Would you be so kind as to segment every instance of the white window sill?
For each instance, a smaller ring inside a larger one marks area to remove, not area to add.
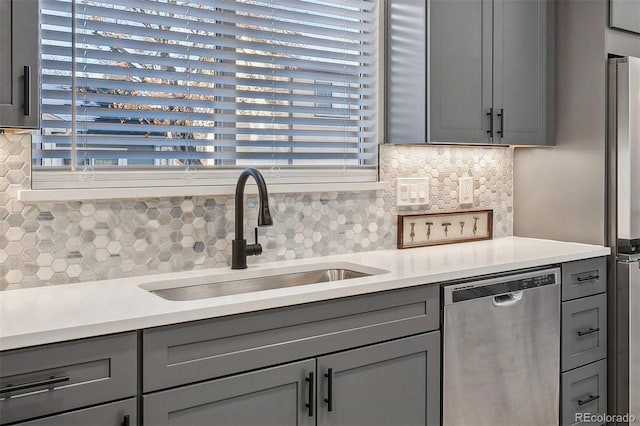
[[[223,186],[198,186],[164,187],[118,188],[55,189],[31,190],[18,190],[18,200],[25,202],[102,200],[107,199],[126,199],[131,198],[135,199],[198,196],[235,195],[235,185],[225,185]],[[389,189],[389,182],[355,182],[351,183],[292,184],[278,184],[268,185],[268,193],[273,194],[329,192],[351,192],[385,190]],[[247,189],[244,193],[253,194],[257,193],[255,184],[247,183]]]

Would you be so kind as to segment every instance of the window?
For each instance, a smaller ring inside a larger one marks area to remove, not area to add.
[[[91,180],[96,186],[153,186],[189,184],[230,184],[238,174],[236,168],[254,166],[268,171],[281,182],[374,181],[377,175],[377,150],[378,0],[108,0],[41,0],[42,55],[42,129],[33,141],[34,188],[77,187],[79,181]]]

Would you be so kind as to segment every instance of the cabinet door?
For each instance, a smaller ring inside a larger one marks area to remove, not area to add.
[[[396,426],[440,425],[440,332],[433,332],[416,336],[339,353],[318,358],[319,387],[318,392],[318,425],[343,425],[347,426],[366,425],[392,425]]]
[[[0,0],[0,127],[29,128],[38,128],[39,104],[39,19],[38,0]]]
[[[429,128],[429,142],[491,143],[489,114],[492,105],[492,2],[488,0],[432,0],[430,4],[430,12],[429,97]]]
[[[494,121],[496,130],[494,143],[523,145],[544,145],[552,142],[553,98],[551,91],[553,78],[553,22],[553,3],[548,0],[494,0],[494,46],[493,89]]]
[[[315,373],[315,360],[307,360],[270,368],[155,393],[143,397],[144,424],[152,426],[174,425],[249,426],[310,426],[315,424],[315,406],[311,409],[307,406],[314,397],[315,391],[315,380],[307,381],[310,373]]]
[[[126,400],[70,412],[58,415],[41,418],[37,420],[16,424],[16,426],[85,426],[89,425],[94,426],[133,426],[137,425],[136,407],[136,398],[131,398]]]
[[[614,28],[622,29],[640,34],[640,3],[636,0],[610,0],[610,26]]]

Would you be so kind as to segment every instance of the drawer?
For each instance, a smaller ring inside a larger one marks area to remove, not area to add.
[[[0,353],[0,420],[3,424],[56,413],[136,395],[137,361],[136,353],[137,345],[136,333],[126,333],[15,350]]]
[[[602,360],[595,363],[590,364],[562,374],[561,379],[561,412],[562,426],[566,426],[579,424],[592,425],[601,425],[607,422],[587,422],[583,416],[586,414],[591,415],[605,415],[607,411],[607,367],[606,360]]]
[[[292,361],[327,353],[434,330],[439,327],[439,285],[428,285],[320,302],[143,330],[143,391],[147,392]]]
[[[561,367],[564,372],[580,366],[605,358],[607,353],[607,337],[606,333],[607,317],[607,294],[595,295],[562,303]]]
[[[94,426],[133,426],[137,425],[137,407],[136,398],[131,398],[126,400],[69,412],[62,414],[50,416],[36,420],[16,424],[16,426],[85,426],[89,425]]]
[[[562,264],[562,301],[570,300],[605,292],[607,279],[606,266],[606,257],[594,258],[571,262]]]

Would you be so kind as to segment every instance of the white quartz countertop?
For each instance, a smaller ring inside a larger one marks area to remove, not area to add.
[[[220,268],[24,289],[0,292],[0,350],[5,350],[209,318],[406,287],[439,282],[607,255],[611,249],[600,246],[516,237],[413,249],[375,251],[252,265],[245,271],[233,271],[228,268]],[[313,269],[323,266],[381,270],[385,273],[360,278],[189,301],[174,301],[166,300],[146,290],[221,280],[249,278]]]

